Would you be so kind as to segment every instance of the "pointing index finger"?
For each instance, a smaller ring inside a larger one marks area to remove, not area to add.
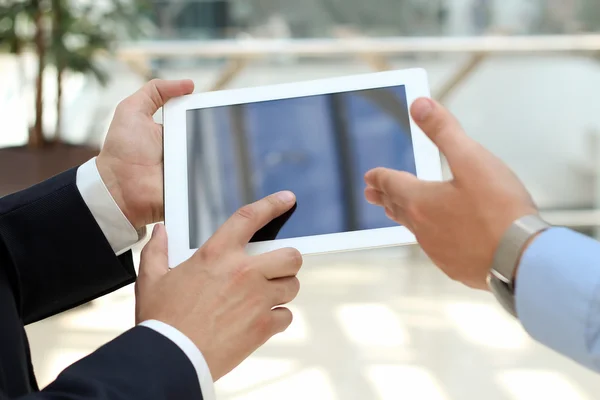
[[[293,207],[295,203],[296,197],[292,192],[287,191],[284,191],[268,196],[256,202],[241,208],[221,226],[209,241],[214,241],[220,243],[228,242],[236,246],[246,246],[256,232],[262,228],[274,219],[282,215]]]
[[[451,112],[443,106],[432,99],[426,98],[419,98],[411,105],[411,114],[418,125],[446,157],[449,165],[452,171],[455,176],[460,175],[464,172],[472,173],[474,165],[477,161],[480,150],[475,141],[466,134],[459,122]]]

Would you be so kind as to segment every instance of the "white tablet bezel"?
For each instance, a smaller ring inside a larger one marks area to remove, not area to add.
[[[312,81],[188,95],[171,100],[163,107],[164,148],[165,223],[169,239],[169,265],[173,267],[188,259],[197,249],[189,249],[188,179],[186,110],[188,110],[274,100],[404,85],[409,106],[417,98],[430,96],[427,74],[423,69],[410,69]],[[415,243],[415,237],[403,226],[295,238],[248,244],[248,253],[257,254],[288,247],[294,247],[304,254],[315,254],[400,245]],[[417,175],[421,180],[438,181],[442,179],[441,163],[438,149],[414,122],[411,117],[410,122]]]

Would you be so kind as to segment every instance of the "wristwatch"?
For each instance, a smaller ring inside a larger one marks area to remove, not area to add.
[[[489,288],[505,310],[515,317],[517,317],[515,302],[515,272],[524,247],[531,238],[540,233],[552,227],[537,215],[529,215],[519,219],[514,222],[503,236],[494,256],[493,263],[487,280]]]

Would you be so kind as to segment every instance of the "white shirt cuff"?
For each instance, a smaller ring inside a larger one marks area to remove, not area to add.
[[[145,228],[137,232],[125,216],[113,198],[103,182],[96,165],[96,158],[93,158],[78,168],[76,180],[76,184],[82,197],[116,255],[121,255],[127,251],[145,236]]]
[[[139,326],[144,326],[153,330],[165,336],[173,342],[184,352],[191,362],[197,373],[203,400],[216,400],[212,376],[203,355],[193,342],[185,335],[175,328],[160,321],[154,320],[148,320],[139,324]]]

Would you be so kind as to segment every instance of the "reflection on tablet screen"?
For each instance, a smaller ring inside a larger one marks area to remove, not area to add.
[[[291,190],[297,195],[298,208],[276,238],[281,239],[396,226],[387,219],[382,209],[368,204],[364,198],[364,173],[375,167],[382,166],[410,172],[416,174],[405,86],[392,87],[244,104],[187,111],[188,170],[190,238],[190,248],[198,248],[239,207],[281,190]]]

